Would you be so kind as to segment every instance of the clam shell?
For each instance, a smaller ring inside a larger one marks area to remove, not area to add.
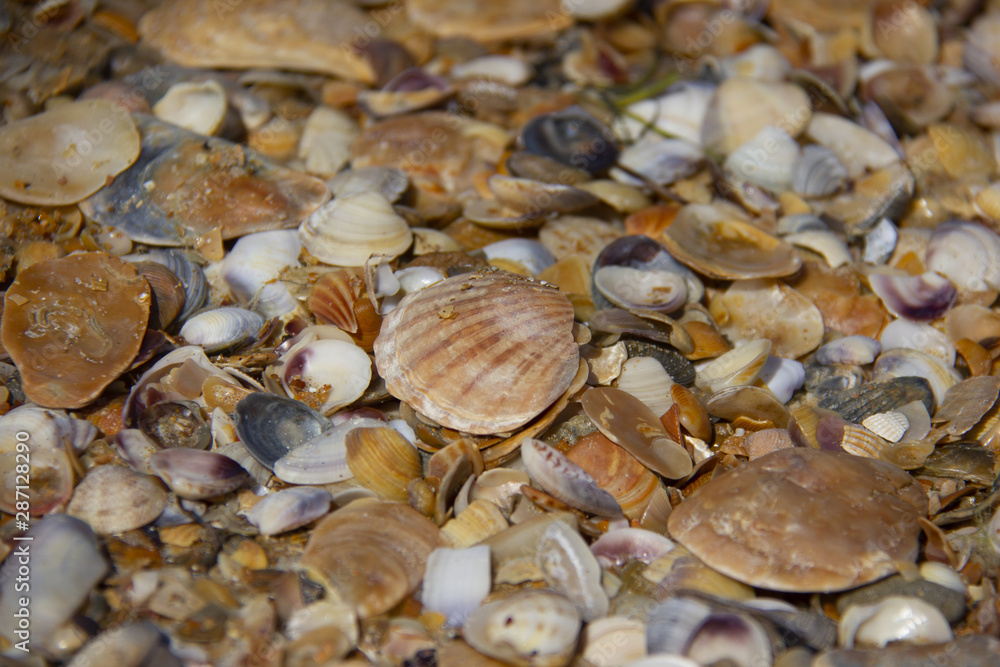
[[[152,295],[150,287],[131,264],[103,252],[91,252],[38,262],[19,272],[5,295],[0,340],[20,372],[22,388],[29,399],[42,406],[76,408],[89,403],[130,366],[139,351],[148,321]]]
[[[655,358],[638,356],[630,358],[622,364],[615,386],[639,399],[657,415],[663,415],[673,403],[670,393],[671,386],[675,383],[668,373]]]
[[[881,352],[882,347],[879,341],[871,337],[859,335],[843,337],[825,344],[818,348],[813,357],[817,363],[828,365],[844,364],[865,365],[873,362]]]
[[[890,595],[873,605],[851,605],[843,614],[840,621],[838,631],[840,645],[851,649],[855,645],[883,648],[890,642],[900,642],[908,644],[941,644],[951,641],[954,637],[949,623],[939,609],[923,599],[907,596]]]
[[[490,537],[498,534],[505,530],[509,525],[499,508],[490,501],[481,498],[472,501],[459,515],[445,523],[441,529],[441,537],[451,546],[455,548],[465,548],[477,544]]]
[[[944,400],[945,395],[949,388],[958,382],[960,377],[955,369],[947,365],[937,357],[920,351],[907,348],[896,348],[889,350],[884,350],[876,361],[874,368],[876,379],[912,377],[926,378],[934,395],[935,400],[939,403]]]
[[[250,148],[216,138],[208,138],[138,113],[134,118],[142,134],[142,151],[138,160],[111,183],[81,203],[80,207],[87,218],[121,230],[133,241],[156,245],[176,246],[193,244],[196,238],[209,232],[220,233],[223,239],[235,238],[249,233],[294,227],[330,198],[330,193],[322,181],[277,165]]]
[[[557,521],[550,524],[539,539],[535,556],[535,563],[544,575],[547,583],[556,591],[563,594],[576,605],[584,621],[590,621],[606,616],[609,605],[608,597],[602,586],[602,568],[577,530]]]
[[[822,398],[819,403],[819,407],[832,410],[848,421],[859,422],[873,414],[893,410],[917,400],[922,401],[927,408],[928,413],[933,414],[935,405],[935,398],[929,382],[921,377],[897,377],[864,384]]]
[[[350,144],[357,137],[359,130],[356,122],[344,111],[323,106],[317,106],[306,121],[299,144],[298,157],[304,161],[306,172],[325,178],[332,178],[340,172],[350,159]],[[345,194],[341,192],[334,195],[341,198]]]
[[[559,162],[596,174],[605,171],[617,161],[619,152],[615,136],[609,128],[580,107],[574,106],[563,110],[537,116],[524,125],[519,138],[526,151],[551,158]]]
[[[805,369],[803,364],[797,360],[778,357],[769,356],[762,369],[759,379],[781,402],[786,403],[791,400],[795,392],[804,385],[805,377]]]
[[[298,259],[302,246],[295,230],[277,230],[246,235],[238,240],[222,262],[221,277],[237,300],[267,317],[280,317],[295,310],[299,302],[291,295],[288,285],[278,279],[285,270],[300,266]]]
[[[125,257],[124,259],[150,261],[162,264],[172,271],[180,280],[184,287],[185,296],[183,309],[177,316],[177,321],[183,321],[194,312],[201,308],[208,294],[208,285],[201,267],[191,259],[189,255],[181,251],[170,249],[152,251],[143,255]]]
[[[797,164],[800,153],[799,145],[785,130],[769,125],[762,129],[748,141],[729,154],[723,165],[728,174],[736,180],[750,182],[775,192],[783,192],[791,189],[795,170],[802,167]]]
[[[487,544],[458,550],[443,548],[435,549],[428,558],[422,589],[421,600],[425,608],[446,615],[448,626],[461,627],[471,613],[476,610],[491,590],[490,550]]]
[[[578,349],[572,336],[573,309],[568,300],[553,289],[506,272],[455,276],[408,296],[385,319],[375,346],[376,365],[390,392],[440,424],[461,431],[480,434],[498,433],[519,427],[540,413],[565,391],[579,367]]]
[[[897,348],[908,348],[920,351],[938,357],[949,366],[954,366],[957,351],[946,335],[930,324],[917,322],[901,318],[893,321],[884,327],[879,337],[882,351]]]
[[[405,220],[396,214],[388,200],[380,193],[369,191],[336,199],[320,207],[302,223],[299,229],[299,235],[303,245],[309,253],[327,264],[352,267],[363,266],[371,255],[376,254],[392,258],[401,254],[411,245],[413,236]]]
[[[250,341],[264,326],[264,318],[255,312],[242,308],[224,307],[203,312],[188,319],[178,333],[190,344],[199,345],[210,353],[225,349],[238,347]]]
[[[407,484],[413,479],[421,478],[422,466],[419,451],[399,433],[390,427],[377,427],[375,428],[355,428],[347,433],[345,440],[347,464],[355,478],[364,486],[375,492],[379,497],[388,500],[407,501]]]
[[[360,418],[352,418],[306,440],[284,452],[273,463],[274,474],[283,481],[293,484],[329,484],[350,479],[353,474],[346,460],[346,436],[355,428],[376,428],[384,426],[384,422],[378,419]],[[275,447],[275,455],[281,451]]]
[[[570,506],[585,512],[602,516],[616,517],[621,516],[622,511],[615,499],[606,491],[586,472],[553,447],[533,438],[529,438],[523,442],[520,449],[522,460],[532,480],[548,493]]]
[[[228,104],[225,91],[217,81],[210,79],[205,81],[177,83],[170,87],[167,91],[152,108],[154,115],[161,120],[202,135],[213,135],[219,130],[224,121]]]
[[[917,276],[874,273],[868,276],[869,282],[873,292],[880,298],[888,311],[897,316],[920,321],[931,321],[946,313],[956,299],[957,291],[949,280],[934,272],[927,272]]]
[[[983,225],[960,221],[949,221],[935,228],[928,243],[926,263],[928,270],[940,273],[962,291],[984,291],[1000,289],[1000,237],[993,231]]]
[[[508,664],[523,667],[555,667],[566,664],[575,651],[580,631],[581,617],[573,603],[558,593],[542,590],[528,590],[515,593],[503,599],[484,604],[467,618],[463,633],[466,641],[479,652]]]
[[[246,471],[235,461],[223,455],[207,451],[175,448],[154,453],[149,460],[150,470],[162,479],[178,497],[197,500],[222,496],[246,484],[250,479]]]
[[[663,233],[662,243],[676,259],[702,274],[715,278],[738,280],[786,276],[797,272],[802,264],[793,247],[747,223],[729,219],[720,219],[716,210],[698,205],[688,205],[681,209],[674,221]]]
[[[704,150],[698,145],[682,139],[671,139],[653,136],[648,136],[625,148],[622,152],[619,163],[623,168],[612,168],[611,175],[617,182],[640,187],[646,184],[637,175],[645,178],[650,182],[663,186],[672,184],[679,180],[693,175],[701,168],[705,160]]]
[[[329,421],[302,402],[262,392],[255,392],[240,400],[235,407],[234,422],[237,434],[252,456],[262,465],[272,470],[275,462],[297,447],[317,437],[329,427]]]
[[[501,7],[485,6],[471,0],[448,1],[440,0],[415,0],[407,10],[411,20],[423,29],[438,37],[469,37],[482,42],[489,42],[536,37],[564,29],[572,24],[573,18],[563,11],[559,0],[514,0]]]
[[[615,500],[628,519],[633,520],[640,518],[650,501],[658,483],[657,476],[622,448],[600,433],[593,433],[578,440],[566,455],[567,460],[578,466],[592,477],[598,486],[608,492]]]
[[[136,161],[140,151],[140,135],[127,111],[105,100],[86,100],[57,106],[46,112],[5,125],[0,131],[0,196],[20,203],[53,206],[73,204],[93,194]]]
[[[152,301],[148,328],[153,329],[164,329],[171,324],[184,308],[186,297],[184,287],[179,277],[165,265],[150,261],[133,262],[137,270],[149,285],[152,292]]]
[[[68,514],[84,521],[98,534],[108,535],[121,533],[141,527],[153,521],[160,516],[167,504],[168,494],[155,478],[135,472],[128,468],[112,465],[102,465],[91,469],[77,487],[66,510]]]
[[[371,382],[372,374],[370,358],[361,348],[351,342],[333,339],[318,339],[294,345],[281,357],[275,367],[282,386],[289,395],[308,404],[327,416],[339,408],[349,405],[361,397]]]
[[[831,195],[841,189],[846,183],[848,176],[847,170],[837,157],[835,153],[826,147],[811,144],[803,148],[794,165],[791,181],[791,188],[794,192],[809,197],[822,197]]]
[[[305,486],[296,486],[280,490],[269,494],[260,500],[247,514],[247,519],[258,528],[261,535],[270,536],[290,531],[310,523],[328,513],[332,499],[331,494],[324,489]]]
[[[718,87],[706,111],[701,133],[701,140],[707,150],[728,155],[768,126],[780,127],[793,137],[798,135],[808,124],[812,115],[810,101],[804,90],[796,85],[783,82],[770,82],[740,77],[724,80]]]
[[[821,343],[824,332],[824,322],[819,309],[793,288],[779,281],[771,280],[742,280],[734,283],[723,293],[712,299],[710,309],[720,323],[720,330],[736,345],[759,339],[767,339],[772,343],[770,355],[794,359],[809,353]]]
[[[726,387],[753,384],[759,376],[771,350],[771,341],[764,339],[759,339],[744,344],[718,357],[699,370],[696,381],[697,385],[714,393]]]
[[[892,165],[901,159],[895,149],[874,133],[848,119],[828,113],[820,112],[813,114],[805,133],[817,143],[832,151],[846,169],[849,177],[855,179],[863,175],[867,169],[873,171]]]

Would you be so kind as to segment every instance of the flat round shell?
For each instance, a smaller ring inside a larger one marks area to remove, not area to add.
[[[554,402],[568,387],[579,367],[579,350],[572,337],[573,309],[569,300],[555,289],[512,273],[498,272],[458,275],[409,296],[384,320],[374,350],[377,368],[391,394],[448,428],[476,434],[500,433],[522,426]]]
[[[6,293],[0,338],[21,374],[22,386],[28,398],[41,406],[54,408],[77,408],[87,404],[129,367],[138,352],[146,330],[151,302],[151,288],[132,265],[106,253],[92,252],[39,262],[21,271]]]
[[[830,592],[856,587],[896,572],[898,563],[915,560],[918,553],[919,517],[927,514],[928,502],[924,490],[913,477],[889,463],[849,454],[796,447],[768,454],[713,479],[675,508],[668,521],[669,533],[711,568],[752,586],[790,592]]]

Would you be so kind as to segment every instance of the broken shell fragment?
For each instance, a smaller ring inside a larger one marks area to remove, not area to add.
[[[88,404],[130,366],[139,351],[147,325],[152,298],[150,287],[131,264],[103,252],[92,252],[35,263],[20,272],[6,292],[0,337],[21,375],[22,386],[28,398],[42,406],[74,408]]]
[[[898,317],[903,317],[920,321],[931,321],[945,314],[954,302],[958,292],[949,280],[934,272],[927,272],[917,276],[874,273],[868,276],[869,282],[873,292],[881,299],[887,310]]]
[[[153,113],[159,119],[195,133],[212,136],[221,127],[226,115],[227,101],[225,91],[217,81],[210,79],[205,81],[195,82],[181,82],[170,87],[164,95],[153,107]]]
[[[390,393],[446,427],[475,434],[500,433],[519,427],[540,413],[566,390],[579,368],[579,352],[572,336],[573,308],[564,295],[537,282],[504,271],[454,276],[408,296],[386,317],[374,346],[376,365]]]
[[[601,516],[617,517],[621,515],[622,511],[615,499],[606,491],[600,488],[592,477],[554,448],[534,438],[530,438],[521,443],[521,456],[530,477],[544,490],[570,506],[583,511]]]

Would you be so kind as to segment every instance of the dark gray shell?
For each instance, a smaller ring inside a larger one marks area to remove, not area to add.
[[[935,400],[930,384],[924,377],[906,376],[884,381],[868,383],[840,393],[827,396],[820,400],[819,407],[835,411],[848,421],[859,423],[870,415],[894,410],[908,403],[919,400],[923,402],[929,414],[934,414]]]
[[[300,401],[262,392],[255,392],[240,400],[235,407],[234,416],[235,429],[240,440],[255,459],[269,470],[273,470],[274,463],[295,448],[315,438],[328,429],[331,424],[324,416]]]

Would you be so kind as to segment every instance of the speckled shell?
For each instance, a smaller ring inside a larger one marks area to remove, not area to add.
[[[406,297],[384,321],[374,348],[377,368],[391,394],[448,428],[476,434],[498,433],[515,429],[539,414],[567,389],[579,366],[579,350],[572,337],[573,309],[568,299],[556,290],[514,274],[500,271],[456,276]]]

